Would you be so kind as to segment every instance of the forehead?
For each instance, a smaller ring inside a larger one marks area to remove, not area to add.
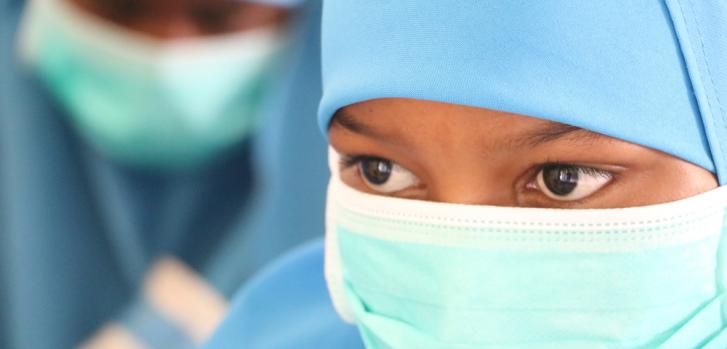
[[[566,140],[573,142],[602,142],[612,140],[611,138],[573,126],[527,116],[488,109],[421,100],[392,98],[371,100],[354,104],[341,109],[336,114],[332,127],[339,127],[365,136],[387,140],[407,141],[411,143],[423,142],[432,143],[486,142],[495,147],[533,147],[549,142]]]

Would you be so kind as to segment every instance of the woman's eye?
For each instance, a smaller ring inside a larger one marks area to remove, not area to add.
[[[397,164],[385,159],[370,157],[358,159],[358,168],[361,176],[365,184],[372,190],[383,193],[390,193],[400,191],[419,184],[419,179],[413,173]]]
[[[542,167],[537,175],[536,184],[538,189],[551,199],[563,201],[572,201],[584,198],[596,192],[612,180],[613,176],[610,172],[595,168],[564,164],[550,164]]]

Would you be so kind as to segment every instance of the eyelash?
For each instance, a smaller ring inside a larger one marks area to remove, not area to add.
[[[365,160],[380,159],[384,159],[379,157],[366,155],[342,155],[339,161],[339,165],[341,169],[346,169],[352,167],[356,165],[361,161]]]
[[[533,174],[536,175],[541,171],[547,167],[560,165],[565,166],[571,166],[577,169],[580,174],[595,176],[599,176],[605,178],[612,178],[614,174],[610,171],[594,167],[564,162],[554,161],[549,161],[539,165],[534,169]]]

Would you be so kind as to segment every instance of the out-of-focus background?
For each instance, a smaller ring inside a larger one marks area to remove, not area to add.
[[[320,94],[318,0],[0,0],[0,305],[0,348],[195,348],[205,341],[223,315],[234,292],[253,274],[281,252],[323,233],[323,210],[327,171],[324,142],[315,125],[315,112]]]

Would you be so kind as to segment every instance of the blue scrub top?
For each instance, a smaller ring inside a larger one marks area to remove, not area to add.
[[[99,328],[114,320],[147,347],[180,348],[193,346],[189,336],[148,305],[139,289],[151,265],[161,256],[169,254],[189,268],[226,299],[261,266],[291,246],[321,234],[326,176],[325,144],[312,121],[320,97],[319,42],[319,3],[313,0],[298,10],[291,44],[265,107],[264,126],[254,138],[243,142],[203,168],[172,174],[156,174],[119,166],[96,153],[76,134],[63,110],[54,103],[47,90],[17,61],[16,40],[23,0],[0,0],[0,223],[0,348],[70,348],[95,335]]]
[[[354,349],[365,348],[356,327],[342,321],[335,312],[329,298],[323,274],[323,242],[317,239],[292,251],[264,269],[247,284],[236,297],[229,313],[209,342],[205,345],[206,349],[248,348],[263,349]]]

